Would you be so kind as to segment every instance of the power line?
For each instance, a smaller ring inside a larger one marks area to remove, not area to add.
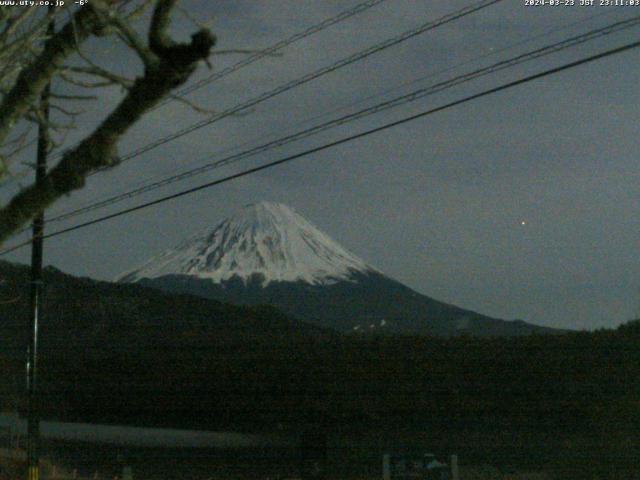
[[[492,48],[487,52],[483,54],[419,77],[360,99],[351,103],[306,119],[301,123],[307,123],[327,116],[362,104],[370,100],[380,98],[390,93],[420,82],[457,69],[461,67],[515,48],[541,38],[544,38],[556,33],[597,18],[609,16],[615,13],[615,10],[605,10],[598,13],[584,17],[577,21],[554,27],[536,35],[528,37],[515,43],[500,48],[496,50]]]
[[[492,49],[488,52],[412,80],[399,85],[360,99],[356,101],[305,119],[301,124],[307,124],[311,122],[362,104],[370,100],[379,98],[400,89],[457,69],[461,67],[512,49],[530,42],[570,28],[593,19],[612,15],[615,10],[606,10],[599,13],[587,16],[575,22],[558,26],[496,50]],[[177,176],[182,180],[185,174],[187,179],[192,173],[197,174],[201,168],[207,171],[227,164],[231,156],[227,158],[179,173],[175,173],[166,179],[159,175],[155,175],[161,180],[155,181],[153,177],[140,181],[129,187],[130,189],[118,194],[113,195],[103,200],[96,198],[86,202],[74,210],[53,217],[48,221],[60,221],[80,213],[84,213],[132,196],[142,189],[146,191],[152,190],[154,186],[160,187]],[[215,155],[223,154],[238,150],[242,147],[250,145],[253,141],[250,141],[216,152]],[[211,159],[211,154],[197,160],[195,164]],[[253,155],[253,149],[236,154],[249,156]],[[260,148],[271,143],[255,147]]]
[[[640,15],[630,19],[617,22],[534,50],[458,76],[366,108],[311,127],[245,151],[234,154],[207,164],[163,179],[108,198],[51,218],[49,222],[60,221],[110,205],[204,173],[211,170],[266,151],[303,139],[334,127],[360,119],[428,96],[493,73],[515,66],[519,64],[546,56],[606,35],[636,26],[640,23]]]
[[[332,64],[298,78],[236,106],[232,107],[183,129],[149,143],[119,158],[121,164],[156,148],[225,118],[239,113],[280,94],[316,79],[374,54],[403,42],[423,33],[459,19],[488,7],[504,0],[481,0],[481,1],[450,13],[434,21],[430,21],[396,36],[342,59]],[[99,169],[88,174],[91,176],[107,169]],[[54,160],[61,158],[65,154],[61,152],[55,156]]]
[[[250,156],[293,142],[336,126],[410,102],[480,77],[538,58],[617,31],[637,25],[640,21],[640,15],[631,19],[615,23],[521,55],[492,65],[410,93],[342,117],[312,127],[248,150],[182,173],[161,180],[109,198],[52,218],[48,221],[59,221],[109,205],[206,172],[213,169]]]
[[[170,195],[85,222],[43,236],[44,239],[55,237],[61,235],[156,205],[246,176],[322,151],[407,123],[492,94],[496,93],[582,65],[636,48],[640,47],[640,40],[626,45],[612,49],[535,74],[530,75],[463,98],[432,109],[427,110],[393,122],[330,142],[253,168]],[[0,252],[0,257],[30,244],[33,240],[12,247]]]
[[[223,111],[171,134],[160,138],[141,147],[121,157],[120,163],[130,160],[154,149],[218,121],[246,110],[272,98],[358,61],[424,33],[479,11],[504,0],[481,0],[481,1],[448,14],[434,21],[430,21],[396,36],[344,58],[334,63],[279,86],[258,96]],[[103,171],[101,169],[91,173],[91,175]]]
[[[348,19],[369,9],[387,0],[368,0],[338,14],[276,43],[265,49],[248,56],[236,63],[197,82],[178,91],[176,95],[186,95],[218,80],[265,57],[273,55],[280,50],[327,28]],[[170,98],[156,107],[157,108],[173,100]]]
[[[189,86],[184,88],[151,109],[152,111],[174,100],[181,95],[185,95],[202,87],[212,83],[265,57],[273,55],[285,47],[290,45],[363,12],[387,0],[368,0],[353,7],[295,34],[272,45],[263,50],[254,53],[244,58],[244,59]],[[60,158],[65,154],[62,151],[52,158],[55,160]]]

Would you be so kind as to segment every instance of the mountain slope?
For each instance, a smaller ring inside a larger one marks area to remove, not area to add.
[[[238,278],[244,281],[259,280],[263,286],[273,282],[288,282],[303,281],[310,284],[327,284],[347,279],[355,272],[376,271],[362,260],[346,250],[289,207],[279,204],[265,202],[246,207],[241,215],[226,219],[213,229],[192,236],[173,249],[151,259],[141,267],[120,277],[121,282],[135,282],[143,278],[157,278],[170,274],[180,274],[220,282]]]
[[[441,302],[416,292],[372,267],[337,243],[287,206],[267,202],[245,207],[239,214],[224,220],[214,228],[196,235],[120,277],[120,282],[135,282],[167,291],[193,294],[222,301],[246,305],[271,304],[290,316],[344,332],[365,332],[438,335],[444,336],[466,334],[482,336],[521,335],[536,333],[551,333],[556,331],[518,321],[504,321]]]
[[[75,277],[48,266],[44,271],[44,291],[39,328],[39,365],[40,387],[46,402],[42,407],[43,418],[54,420],[201,428],[204,422],[211,428],[226,428],[223,423],[233,417],[236,423],[247,417],[247,423],[259,417],[246,414],[254,400],[251,388],[260,376],[277,386],[281,383],[280,370],[274,367],[274,356],[280,352],[291,363],[291,352],[315,351],[317,344],[337,341],[339,334],[289,318],[271,306],[245,307],[230,305],[191,295],[171,294],[133,284],[120,284]],[[29,313],[29,267],[0,261],[0,409],[16,403],[23,391],[24,363]],[[239,381],[247,385],[241,394],[236,392]]]
[[[94,349],[101,351],[123,351],[156,348],[160,345],[179,345],[184,338],[193,337],[207,347],[207,338],[225,338],[229,343],[245,341],[247,336],[265,343],[276,337],[289,338],[310,338],[336,335],[319,327],[292,319],[271,307],[247,307],[231,305],[193,295],[171,294],[137,285],[111,283],[68,275],[52,267],[44,269],[45,293],[43,297],[40,352],[73,356],[72,352]],[[29,317],[29,267],[0,261],[0,351],[21,360],[26,336],[26,321]]]
[[[258,282],[245,283],[236,279],[219,283],[183,275],[169,275],[154,279],[143,279],[138,282],[142,285],[177,293],[188,293],[241,305],[253,305],[270,304],[288,315],[343,332],[360,333],[451,336],[465,334],[476,336],[513,336],[549,333],[560,333],[562,331],[533,325],[522,321],[508,321],[496,319],[424,296],[396,281],[382,275],[373,273],[368,275],[356,274],[348,281],[337,282],[330,285],[313,285],[303,282],[274,282],[264,287]]]
[[[195,429],[273,432],[276,427],[295,432],[308,425],[320,425],[334,432],[350,432],[359,446],[366,434],[371,440],[371,458],[376,457],[383,437],[389,445],[398,444],[399,433],[411,444],[439,445],[443,452],[463,451],[470,462],[482,463],[487,458],[498,458],[510,469],[519,461],[528,468],[534,460],[546,466],[557,460],[570,469],[580,461],[586,476],[592,475],[594,457],[605,472],[610,471],[612,460],[631,467],[615,478],[632,478],[640,447],[635,439],[640,418],[636,395],[640,388],[640,334],[635,323],[617,331],[579,332],[559,336],[480,339],[467,337],[447,338],[340,336],[290,320],[269,308],[237,308],[193,296],[170,295],[136,285],[113,284],[72,277],[50,268],[45,271],[45,305],[42,312],[39,372],[44,419]],[[28,309],[28,267],[0,263],[0,406],[10,405],[6,398],[23,393],[25,328]],[[3,359],[13,345],[17,360]],[[362,449],[356,449],[352,461],[361,461]],[[336,449],[339,461],[344,463],[344,451]]]

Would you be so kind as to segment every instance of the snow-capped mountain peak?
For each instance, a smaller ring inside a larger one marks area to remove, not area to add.
[[[267,201],[246,206],[236,215],[224,220],[214,228],[206,230],[187,239],[177,246],[151,259],[139,268],[122,275],[118,281],[134,282],[144,278],[155,278],[167,275],[186,275],[221,282],[237,277],[245,281],[252,279],[260,280],[263,286],[272,282],[284,281],[288,282],[301,281],[316,285],[333,283],[340,280],[349,280],[357,271],[362,273],[378,271],[345,249],[288,206]]]

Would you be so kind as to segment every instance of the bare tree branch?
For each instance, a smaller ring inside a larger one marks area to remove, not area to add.
[[[216,113],[215,110],[202,107],[184,97],[175,94],[171,94],[167,97],[185,105],[194,110],[195,112],[206,115],[212,115]]]
[[[150,67],[158,63],[159,59],[145,44],[128,22],[123,18],[113,9],[98,5],[94,8],[96,12],[104,22],[113,25],[117,30],[120,36],[125,43],[136,52],[143,62],[146,67]]]
[[[174,45],[173,40],[169,37],[168,30],[170,22],[170,17],[171,11],[175,5],[177,0],[158,0],[157,4],[152,17],[149,35],[149,48],[155,53],[160,56],[164,56],[163,53]],[[199,30],[202,32],[207,30]]]
[[[65,67],[65,70],[86,75],[103,78],[109,82],[108,85],[118,84],[127,89],[131,88],[135,81],[118,75],[111,72],[96,65],[93,64],[89,67]],[[94,89],[95,84],[88,84],[93,86],[89,87]]]
[[[65,153],[60,161],[45,177],[41,184],[29,186],[16,195],[0,212],[0,244],[33,217],[61,197],[83,186],[87,175],[93,171],[118,164],[116,145],[124,133],[140,119],[142,115],[156,105],[175,88],[185,83],[200,61],[206,59],[215,43],[215,37],[205,29],[193,34],[190,43],[175,43],[167,33],[172,8],[176,0],[158,0],[153,15],[149,36],[150,49],[160,59],[154,64],[146,66],[143,76],[137,78],[121,102],[94,132],[73,149]],[[61,39],[57,39],[59,45],[55,51],[48,45],[45,51],[49,51],[48,61],[56,53],[58,58],[64,57],[68,47]],[[95,16],[90,19],[76,18],[76,23],[84,35],[88,35],[89,27],[95,24]],[[28,106],[14,105],[13,110],[22,109],[23,113],[28,110]],[[0,136],[3,127],[0,121]]]
[[[12,37],[20,27],[30,16],[34,14],[36,10],[32,8],[25,8],[20,11],[15,17],[11,18],[6,21],[6,26],[0,34],[0,43],[4,45],[8,43],[8,39]]]
[[[80,115],[85,112],[81,111],[73,111],[56,104],[51,103],[50,108],[70,117],[75,117]]]
[[[93,82],[81,80],[74,78],[70,75],[64,71],[59,72],[59,77],[67,83],[81,88],[88,89],[92,89],[99,88],[108,87],[112,86],[118,82],[111,81]]]
[[[210,16],[204,23],[192,15],[190,13],[188,10],[179,5],[178,4],[177,8],[180,13],[188,20],[200,30],[204,29],[208,29],[212,27],[212,24],[214,20],[214,16]]]
[[[56,93],[52,92],[49,96],[53,99],[64,100],[78,101],[82,101],[97,100],[99,96],[93,95],[82,95],[76,94],[72,95]]]
[[[57,33],[48,40],[43,50],[33,62],[21,70],[13,87],[0,103],[0,144],[6,138],[15,124],[28,110],[30,106],[36,104],[39,96],[52,77],[61,67],[64,60],[76,50],[77,42],[83,41],[95,30],[100,26],[100,22],[93,10],[93,5],[103,4],[103,0],[92,0],[91,8],[80,8],[74,16],[74,22],[69,22]]]

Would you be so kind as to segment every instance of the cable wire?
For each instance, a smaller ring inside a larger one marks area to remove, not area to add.
[[[479,11],[504,0],[482,0],[478,2],[448,14],[436,20],[425,23],[415,28],[360,51],[322,68],[279,86],[258,96],[216,114],[171,134],[160,138],[126,154],[119,159],[121,164],[145,153],[207,126],[211,125],[227,117],[238,114],[276,96],[305,84],[398,44],[424,33]],[[96,174],[106,169],[98,169],[88,175]]]
[[[186,95],[229,75],[265,57],[273,55],[280,50],[327,28],[348,19],[369,9],[387,0],[368,0],[355,6],[336,15],[278,42],[263,50],[261,50],[248,56],[236,63],[190,85],[177,92],[176,95]],[[154,108],[154,109],[172,101],[170,97]]]
[[[369,56],[398,44],[416,36],[479,11],[504,0],[482,0],[443,16],[434,21],[428,22],[382,42],[355,53],[336,62],[262,94],[255,98],[219,113],[211,117],[172,134],[161,138],[120,157],[120,163],[130,160],[160,146],[227,117],[241,112],[277,95],[358,61]],[[90,176],[109,169],[103,168],[87,174]],[[60,153],[54,159],[61,158],[64,154]],[[61,218],[57,217],[49,221],[59,220]]]
[[[511,58],[414,91],[409,93],[311,127],[292,134],[226,157],[207,164],[128,191],[71,211],[50,218],[48,222],[62,221],[160,188],[204,173],[240,160],[308,137],[338,126],[393,108],[403,105],[493,73],[564,50],[609,34],[640,25],[640,15],[629,19],[617,22]]]
[[[149,111],[155,110],[170,102],[174,101],[182,95],[188,94],[206,85],[210,84],[239,70],[265,57],[273,55],[284,48],[290,45],[363,12],[387,0],[368,0],[353,7],[308,28],[276,43],[267,48],[254,53],[246,57],[242,60],[191,85],[184,88],[150,109]],[[64,154],[62,151],[52,158],[55,160],[61,158]]]
[[[594,19],[612,15],[616,11],[608,10],[582,18],[575,22],[552,28],[541,33],[524,39],[496,50],[492,49],[486,53],[469,59],[409,81],[402,84],[362,98],[356,101],[310,117],[299,123],[306,124],[365,103],[370,100],[376,99],[406,87],[457,69],[461,67],[515,48],[533,41],[567,29]],[[62,220],[72,214],[81,213],[98,208],[105,202],[127,198],[138,189],[147,187],[156,183],[171,179],[175,176],[192,173],[193,169],[178,173],[175,169],[173,174],[167,178],[161,175],[149,178],[137,182],[126,190],[102,200],[94,198],[86,202],[74,210],[52,217],[50,221]],[[219,155],[238,150],[253,143],[253,140],[218,151],[213,155]],[[219,161],[212,163],[194,169],[204,168],[208,170],[219,167]],[[211,154],[190,163],[193,165],[211,159]]]
[[[535,74],[530,75],[434,108],[352,135],[265,164],[170,195],[79,224],[44,235],[43,239],[52,238],[134,212],[175,199],[277,166],[322,151],[410,122],[486,96],[490,95],[585,64],[640,47],[640,41],[631,43],[584,58]],[[33,239],[1,251],[0,257],[32,243]]]

